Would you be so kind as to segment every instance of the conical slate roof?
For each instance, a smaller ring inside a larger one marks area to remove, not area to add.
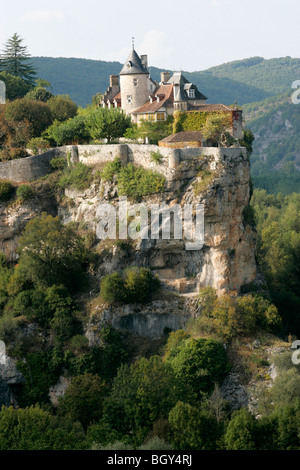
[[[127,59],[119,75],[141,74],[149,74],[149,71],[143,66],[140,58],[134,49],[133,48]]]

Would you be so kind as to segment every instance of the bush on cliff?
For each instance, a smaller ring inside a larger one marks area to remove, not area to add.
[[[21,184],[17,189],[16,194],[18,199],[22,202],[24,202],[29,199],[33,197],[33,191],[30,185],[25,184]]]
[[[102,298],[106,301],[111,303],[115,302],[128,303],[144,302],[148,300],[152,293],[159,287],[160,283],[158,278],[152,274],[150,270],[146,268],[139,268],[133,267],[126,270],[121,274],[117,272],[108,275],[103,278],[100,285],[100,290]]]
[[[70,187],[79,190],[83,190],[89,187],[92,180],[92,172],[91,168],[87,166],[80,162],[76,163],[76,164],[66,167],[65,168],[59,181],[58,185],[62,188]]]
[[[131,162],[128,165],[121,167],[119,172],[117,176],[118,182],[118,191],[120,195],[134,198],[139,197],[150,194],[157,193],[164,191],[166,183],[165,177],[156,172],[139,167],[135,167]]]
[[[11,197],[13,193],[13,185],[8,181],[3,180],[1,181],[0,182],[0,202],[4,201],[8,201]]]

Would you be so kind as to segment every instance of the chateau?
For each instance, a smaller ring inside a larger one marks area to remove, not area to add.
[[[151,78],[148,68],[148,62],[147,55],[143,55],[139,56],[133,47],[127,59],[118,76],[114,75],[110,75],[110,85],[103,97],[101,105],[109,108],[114,107],[123,109],[126,113],[131,115],[133,122],[139,124],[142,120],[151,121],[165,121],[169,115],[173,115],[175,111],[207,113],[230,113],[232,120],[232,127],[231,132],[234,138],[241,139],[243,135],[242,126],[242,111],[235,106],[234,108],[221,104],[206,104],[207,97],[199,91],[196,85],[188,81],[181,72],[174,72],[172,76],[170,72],[165,71],[161,73],[160,83],[158,83]]]

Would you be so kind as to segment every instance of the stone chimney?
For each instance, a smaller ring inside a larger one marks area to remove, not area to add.
[[[147,69],[148,69],[148,62],[147,55],[141,55],[140,57],[142,65]]]
[[[171,75],[170,72],[164,71],[165,72],[161,72],[161,83],[167,83],[169,80]]]
[[[115,87],[113,86],[118,87],[119,85],[119,77],[115,75],[110,75],[109,79],[110,85],[110,87]]]

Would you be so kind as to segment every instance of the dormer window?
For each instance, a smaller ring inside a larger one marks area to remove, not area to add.
[[[127,63],[127,68],[131,68],[132,64],[131,60],[130,62],[129,60]]]
[[[195,98],[195,89],[191,88],[188,90],[188,97],[191,98]]]
[[[138,79],[137,78],[133,78],[133,86],[137,87],[138,85]]]

